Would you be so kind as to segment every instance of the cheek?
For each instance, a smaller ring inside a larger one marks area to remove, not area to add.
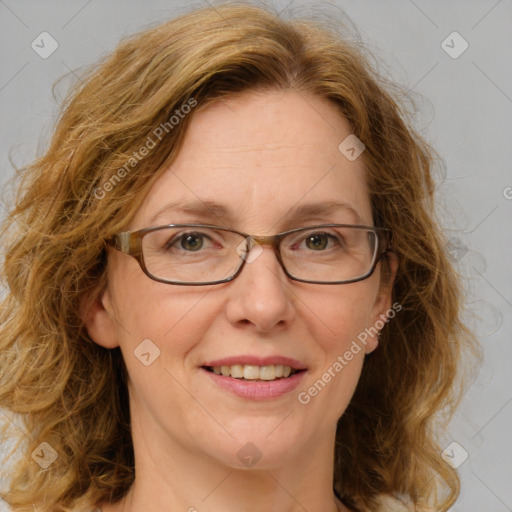
[[[365,355],[365,345],[361,340],[360,336],[368,325],[376,285],[370,280],[330,289],[328,294],[325,289],[306,302],[309,310],[311,337],[315,344],[317,356],[313,373],[299,392],[298,402],[310,408],[310,412],[323,415],[327,425],[337,421],[348,405],[358,383]]]
[[[203,287],[200,291],[196,288],[178,287],[152,281],[144,275],[133,276],[132,286],[117,290],[116,317],[119,341],[128,369],[140,371],[140,362],[133,356],[150,353],[150,361],[155,353],[158,357],[158,364],[162,369],[187,370],[186,365],[191,366],[196,362],[187,359],[193,349],[203,338],[219,313],[218,304],[216,308],[206,299],[212,287]]]
[[[123,318],[126,328],[119,328],[121,349],[132,387],[132,398],[136,401],[137,407],[150,408],[156,417],[163,408],[177,409],[184,403],[188,403],[190,397],[183,387],[191,389],[187,380],[197,364],[196,350],[218,313],[201,302],[207,292],[202,292],[169,286],[155,282],[155,287],[150,280],[149,285],[138,286],[137,293],[128,293],[121,300],[120,309],[130,313]]]
[[[315,340],[329,353],[338,353],[346,350],[368,325],[370,317],[374,294],[374,284],[369,280],[356,283],[341,285],[337,288],[333,286],[330,290],[323,290],[315,296],[304,300],[307,307],[311,324],[315,326]]]

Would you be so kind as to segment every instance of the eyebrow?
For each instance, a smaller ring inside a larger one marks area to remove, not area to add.
[[[230,212],[229,208],[214,201],[207,200],[203,201],[198,201],[192,200],[169,203],[157,211],[149,220],[150,223],[154,223],[163,216],[174,213],[182,213],[191,214],[201,218],[213,220],[217,222],[232,223],[237,216]],[[299,205],[294,207],[282,218],[281,223],[285,225],[294,222],[303,221],[309,218],[320,216],[328,216],[341,210],[350,214],[356,224],[364,224],[361,217],[353,207],[348,204],[336,201],[326,201],[319,203],[314,203]]]

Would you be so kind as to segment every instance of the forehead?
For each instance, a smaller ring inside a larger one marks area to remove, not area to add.
[[[362,223],[371,224],[371,209],[365,181],[365,172],[362,157],[351,161],[337,148],[351,133],[350,125],[332,104],[321,98],[292,90],[282,91],[249,92],[216,101],[194,114],[179,153],[169,168],[164,170],[150,191],[134,220],[136,227],[191,221],[194,214],[197,220],[208,220],[197,216],[200,208],[180,208],[180,206],[202,206],[213,214],[220,213],[234,227],[263,230],[276,226],[281,219],[289,218],[290,212],[305,211],[313,215],[319,210],[311,205],[341,203],[347,207],[331,215],[325,210],[325,220],[329,222]]]

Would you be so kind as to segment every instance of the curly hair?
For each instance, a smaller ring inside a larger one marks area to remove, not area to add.
[[[337,426],[333,488],[345,505],[359,512],[374,510],[380,495],[403,496],[416,506],[429,505],[446,512],[460,493],[457,472],[443,461],[436,434],[459,402],[463,388],[460,364],[463,353],[475,351],[478,343],[462,320],[463,288],[458,274],[447,256],[445,238],[434,215],[434,165],[438,157],[433,148],[415,131],[404,105],[409,94],[377,72],[363,45],[349,39],[326,23],[303,19],[286,20],[261,7],[239,2],[195,10],[124,39],[114,51],[89,70],[66,98],[47,152],[18,171],[13,180],[13,203],[1,227],[5,256],[0,276],[6,289],[0,311],[0,406],[10,420],[3,423],[3,444],[18,440],[6,458],[11,466],[3,499],[16,511],[31,510],[34,503],[43,512],[69,511],[105,500],[116,501],[125,495],[135,479],[125,366],[119,349],[107,350],[90,340],[81,314],[106,286],[106,238],[126,227],[156,179],[177,154],[194,113],[219,98],[250,90],[293,89],[327,99],[349,121],[352,131],[365,144],[364,162],[375,225],[392,229],[394,250],[400,262],[392,297],[403,309],[383,330],[378,350],[367,356],[355,394]],[[155,127],[165,125],[171,114],[194,98],[198,106],[167,132],[150,151],[127,169],[126,164],[154,135]],[[58,453],[58,459],[43,472],[32,458],[44,441]]]

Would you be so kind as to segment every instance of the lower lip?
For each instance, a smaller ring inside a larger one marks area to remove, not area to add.
[[[289,377],[271,381],[259,381],[243,380],[216,374],[202,368],[201,369],[209,375],[218,386],[242,398],[257,400],[261,400],[277,398],[290,392],[297,388],[306,371],[299,372]]]

